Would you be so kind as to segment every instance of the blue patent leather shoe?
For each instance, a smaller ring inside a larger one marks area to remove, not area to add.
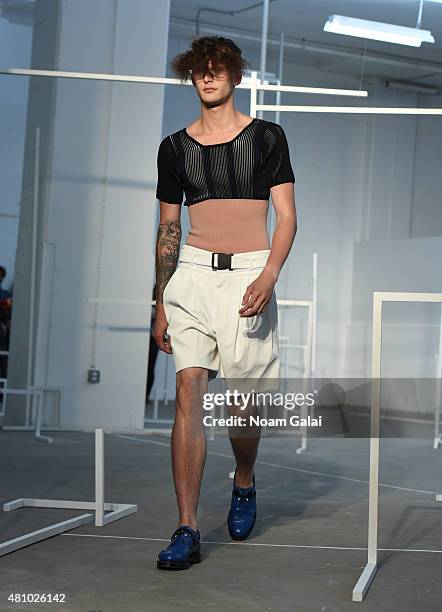
[[[176,529],[171,538],[171,542],[167,548],[162,550],[158,556],[157,567],[160,569],[188,569],[192,564],[201,562],[200,543],[200,534],[199,530],[195,531],[190,527],[186,525],[182,525]]]
[[[235,481],[236,473],[236,468],[232,493],[231,506],[227,520],[228,528],[231,538],[235,540],[243,540],[247,538],[251,532],[255,524],[257,514],[256,507],[256,498],[255,477],[253,474],[253,485],[247,488],[241,488],[237,486]]]

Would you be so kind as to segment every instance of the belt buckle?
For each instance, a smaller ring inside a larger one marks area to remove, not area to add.
[[[218,253],[212,253],[212,269],[214,270],[223,269],[227,269],[232,270],[231,264],[231,260],[233,253]],[[218,256],[218,266],[214,266],[215,256],[217,254]]]

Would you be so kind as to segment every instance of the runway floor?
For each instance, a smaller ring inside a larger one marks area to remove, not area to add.
[[[226,526],[232,483],[227,474],[234,469],[233,455],[225,431],[209,441],[199,509],[203,562],[186,571],[170,572],[156,569],[157,552],[167,545],[178,521],[172,477],[169,434],[105,434],[105,501],[138,504],[138,512],[101,528],[89,524],[1,557],[0,609],[83,612],[254,611],[345,612],[362,608],[366,611],[436,612],[442,609],[442,504],[435,501],[435,493],[442,493],[441,449],[433,450],[431,437],[381,439],[379,551],[379,570],[362,604],[350,601],[352,590],[366,562],[368,499],[369,440],[362,438],[319,438],[310,440],[308,450],[300,455],[295,453],[298,441],[289,436],[262,437],[256,467],[258,518],[253,534],[244,542],[231,541]],[[34,441],[31,433],[2,430],[0,434],[0,481],[1,503],[20,497],[90,501],[94,500],[94,433],[52,432],[53,444]],[[83,513],[73,510],[26,508],[0,514],[1,542]],[[66,593],[66,604],[12,604],[7,598],[13,593]]]

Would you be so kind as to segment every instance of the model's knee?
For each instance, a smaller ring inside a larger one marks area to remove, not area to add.
[[[190,402],[195,401],[200,404],[202,400],[202,395],[207,392],[208,378],[208,370],[200,367],[190,367],[188,368],[184,368],[177,373],[177,400],[181,403],[184,401]]]

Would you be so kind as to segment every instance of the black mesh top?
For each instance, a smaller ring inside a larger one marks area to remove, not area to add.
[[[295,182],[286,136],[283,129],[279,124],[255,117],[236,137],[225,143],[203,145],[189,135],[184,128],[165,137],[160,143],[157,160],[158,178],[156,198],[167,203],[181,204],[183,199],[183,190],[186,197],[185,206],[213,198],[222,199],[232,198],[269,200],[271,186],[287,182]]]

